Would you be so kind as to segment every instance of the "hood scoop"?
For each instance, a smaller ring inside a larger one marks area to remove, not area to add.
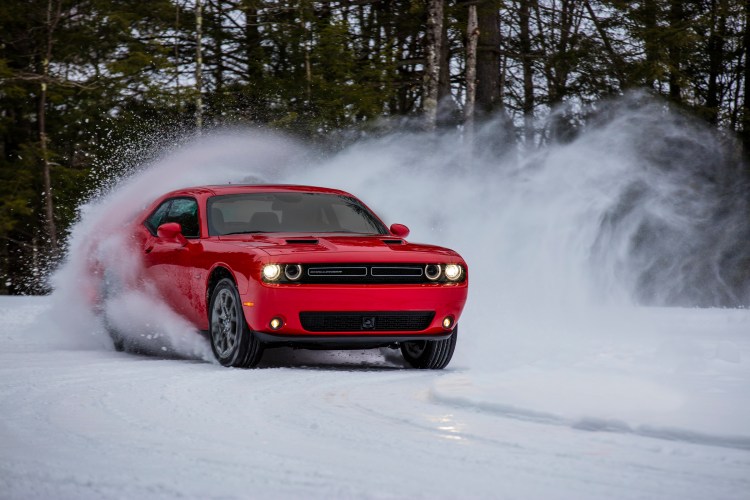
[[[388,245],[400,245],[404,244],[404,241],[401,239],[385,239],[381,240],[382,242]]]
[[[319,243],[318,239],[287,239],[285,240],[287,244],[298,244],[302,245],[304,244],[311,245],[315,245]]]

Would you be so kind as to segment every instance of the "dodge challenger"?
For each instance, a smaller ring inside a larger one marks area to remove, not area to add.
[[[256,367],[265,349],[278,346],[318,349],[340,349],[388,347],[399,349],[407,363],[414,368],[443,369],[453,356],[458,334],[458,323],[467,298],[468,270],[466,263],[456,252],[442,247],[406,242],[410,229],[398,223],[387,227],[367,206],[348,192],[320,187],[285,185],[224,185],[188,188],[164,194],[136,218],[130,234],[142,259],[138,280],[145,282],[175,311],[207,335],[218,363],[231,367]],[[123,337],[111,331],[116,348],[123,349]]]

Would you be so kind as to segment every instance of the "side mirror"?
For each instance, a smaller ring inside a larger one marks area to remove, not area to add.
[[[390,227],[390,232],[395,236],[401,238],[405,238],[411,233],[408,227],[402,224],[392,224]]]
[[[188,242],[186,238],[183,236],[182,231],[180,224],[172,222],[162,224],[158,227],[157,232],[158,237],[168,240],[174,240],[178,242],[183,246],[187,245]]]

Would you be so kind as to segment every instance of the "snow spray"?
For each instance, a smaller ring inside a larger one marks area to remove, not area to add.
[[[607,104],[575,139],[527,152],[503,145],[504,121],[489,122],[478,129],[470,152],[459,130],[432,134],[402,131],[360,140],[333,155],[322,155],[289,139],[256,130],[216,131],[194,140],[142,168],[115,186],[109,193],[83,207],[81,220],[72,231],[67,260],[53,278],[61,319],[72,323],[65,330],[92,334],[101,344],[108,343],[102,327],[80,299],[81,281],[92,255],[102,260],[125,279],[139,263],[126,253],[127,245],[105,237],[91,247],[102,224],[118,228],[165,191],[195,185],[252,182],[306,184],[343,189],[357,195],[388,223],[400,222],[411,227],[410,241],[440,244],[455,249],[468,261],[470,281],[469,301],[460,325],[458,358],[461,363],[498,362],[498,355],[533,345],[548,345],[551,349],[597,333],[590,320],[600,311],[642,305],[674,306],[749,306],[748,279],[750,264],[747,185],[741,164],[716,134],[654,99],[635,93]],[[183,341],[190,328],[147,290],[132,289],[115,304],[108,305],[121,330],[136,331],[145,324],[160,331],[171,352],[210,359],[210,350],[205,340]]]

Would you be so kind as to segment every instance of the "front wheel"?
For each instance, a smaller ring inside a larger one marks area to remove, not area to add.
[[[262,357],[263,346],[248,327],[242,310],[240,298],[234,283],[231,279],[225,278],[218,283],[212,294],[210,305],[210,328],[211,344],[214,355],[221,365],[232,367],[247,368],[256,366]]]
[[[442,369],[446,367],[452,358],[455,348],[457,337],[458,328],[456,325],[449,339],[428,341],[410,341],[401,343],[401,351],[404,358],[412,367],[422,369]]]

